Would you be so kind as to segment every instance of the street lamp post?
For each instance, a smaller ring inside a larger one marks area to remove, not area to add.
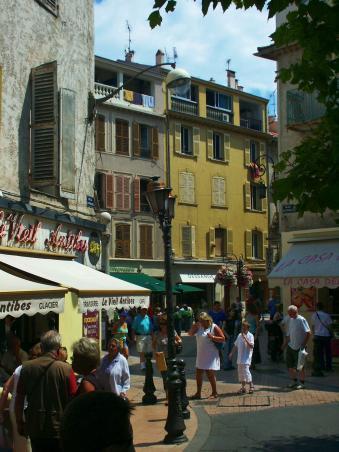
[[[237,281],[238,279],[238,274],[239,276],[244,265],[244,260],[242,255],[241,254],[238,258],[235,254],[231,253],[227,253],[226,258],[227,260],[229,256],[231,258],[230,261],[231,263],[233,259],[234,264],[235,263],[236,267]],[[241,301],[241,286],[238,280],[238,293],[239,301]]]
[[[167,434],[164,439],[165,444],[177,444],[188,441],[184,432],[186,428],[182,411],[181,394],[182,379],[178,371],[175,355],[175,344],[174,311],[171,266],[172,251],[171,228],[171,223],[174,216],[174,211],[175,199],[171,194],[171,188],[166,186],[155,178],[148,184],[146,196],[152,211],[157,218],[163,234],[166,295],[168,342],[168,413],[165,428]]]

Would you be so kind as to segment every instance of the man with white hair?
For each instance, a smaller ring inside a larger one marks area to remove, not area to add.
[[[287,386],[292,389],[304,389],[305,383],[305,372],[303,367],[300,371],[297,371],[298,355],[300,350],[305,348],[311,335],[310,328],[305,318],[298,314],[298,308],[294,305],[290,305],[288,308],[288,315],[290,319],[287,325],[286,338],[283,348],[287,345],[286,356],[286,362],[290,377],[292,382]],[[299,384],[298,381],[298,375],[299,377]]]

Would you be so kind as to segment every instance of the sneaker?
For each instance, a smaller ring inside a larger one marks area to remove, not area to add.
[[[298,385],[298,383],[296,382],[292,383],[291,382],[288,386],[287,384],[287,388],[292,389],[296,389]]]
[[[298,384],[297,384],[295,388],[296,390],[300,390],[305,389],[305,385],[300,383]]]

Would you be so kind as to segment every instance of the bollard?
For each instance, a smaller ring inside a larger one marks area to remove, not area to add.
[[[142,399],[142,403],[145,405],[152,405],[157,403],[157,398],[154,393],[156,389],[154,384],[153,377],[153,368],[151,359],[152,357],[152,352],[150,353],[145,353],[146,366],[145,371],[145,382],[143,388],[143,390],[145,394]]]

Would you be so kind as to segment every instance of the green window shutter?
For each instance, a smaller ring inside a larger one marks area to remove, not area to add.
[[[153,127],[151,130],[152,134],[152,157],[154,160],[158,160],[159,158],[159,142],[158,133],[158,129],[157,127]]]
[[[200,129],[195,127],[193,129],[193,155],[197,157],[199,156],[200,146]]]
[[[138,157],[139,155],[140,157],[140,128],[138,123],[134,122],[133,121],[132,127],[133,145],[133,155]]]
[[[210,227],[208,236],[209,242],[208,244],[209,256],[211,258],[215,257],[215,228]]]
[[[250,182],[245,182],[244,187],[244,200],[245,210],[251,210],[251,186]]]
[[[231,146],[230,141],[230,135],[228,134],[224,134],[224,160],[227,162],[231,161],[230,160],[230,150]]]
[[[233,233],[232,229],[227,229],[227,238],[226,236],[227,242],[227,253],[233,253]]]
[[[31,181],[33,186],[46,187],[55,186],[58,181],[58,163],[59,159],[58,136],[58,101],[57,78],[57,62],[52,62],[32,69],[31,75],[32,79],[32,130],[31,135],[32,139],[31,158],[32,163],[31,172]]]
[[[181,124],[179,123],[175,123],[174,128],[175,126],[174,135],[174,148],[175,152],[180,153],[181,153]]]
[[[251,162],[250,161],[250,140],[248,140],[246,139],[244,143],[244,166],[249,166]]]
[[[207,130],[207,138],[206,142],[207,148],[207,158],[209,159],[213,159],[213,131],[211,130]]]
[[[75,191],[75,176],[76,172],[75,167],[75,138],[76,96],[75,92],[71,90],[62,88],[60,91],[60,143],[61,147],[60,164],[60,195],[67,198],[74,197]]]
[[[252,231],[250,230],[246,230],[245,233],[245,255],[247,259],[252,258]]]
[[[100,152],[105,152],[106,148],[105,127],[105,116],[98,113],[95,119],[95,149]]]
[[[182,248],[182,256],[185,257],[192,257],[192,243],[191,226],[182,226],[181,234]]]

